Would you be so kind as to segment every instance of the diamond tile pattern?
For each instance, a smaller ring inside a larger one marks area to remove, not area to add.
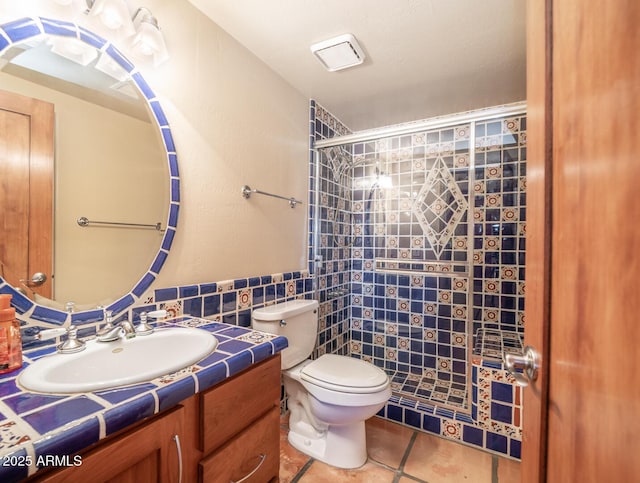
[[[456,227],[461,220],[468,207],[465,197],[459,188],[454,178],[445,163],[442,157],[438,157],[428,175],[413,205],[412,210],[438,258],[454,233]]]

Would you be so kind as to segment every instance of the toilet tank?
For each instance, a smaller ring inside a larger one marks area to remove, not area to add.
[[[318,324],[318,302],[314,300],[304,300],[298,299],[255,309],[252,313],[252,327],[257,330],[268,333],[285,336],[288,340],[288,347],[281,352],[282,362],[282,369],[288,369],[310,357],[316,343]]]

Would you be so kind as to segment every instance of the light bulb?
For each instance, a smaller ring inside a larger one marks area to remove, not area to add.
[[[100,17],[101,20],[106,27],[113,30],[117,30],[122,26],[123,22],[121,17],[117,11],[111,8],[105,8],[101,14]]]
[[[132,42],[132,47],[137,54],[146,57],[152,57],[153,61],[156,66],[160,64],[168,59],[168,54],[163,36],[158,27],[156,19],[147,10],[140,9],[134,18],[134,24],[137,24],[137,33]]]
[[[129,10],[124,0],[95,0],[90,9],[90,15],[97,16],[104,26],[112,30],[116,30],[121,34],[126,36],[133,35],[135,31],[133,24],[131,20]]]

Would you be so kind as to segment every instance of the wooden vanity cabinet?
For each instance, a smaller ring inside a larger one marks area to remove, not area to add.
[[[277,481],[279,470],[279,431],[273,431],[279,427],[279,412],[278,408],[272,408],[269,412],[254,422],[247,428],[209,456],[203,458],[199,464],[199,481],[206,483],[213,482],[225,483],[242,481],[246,483],[263,483],[271,481]]]
[[[33,481],[50,483],[97,482],[110,482],[133,483],[148,482],[171,483],[179,481],[180,472],[184,470],[180,465],[179,446],[184,436],[184,407],[179,405],[146,423],[90,450],[82,455],[82,463],[78,466],[72,466],[38,477]]]
[[[200,448],[204,456],[199,464],[199,481],[203,483],[236,481],[265,483],[273,479],[277,480],[279,471],[279,411],[280,389],[280,354],[201,394],[201,429]]]
[[[280,355],[278,354],[203,392],[195,395],[179,405],[106,440],[82,453],[82,464],[35,475],[29,481],[52,483],[97,482],[129,483],[166,482],[201,483],[240,481],[247,483],[263,483],[277,480],[279,472],[279,410],[280,388]],[[181,454],[179,458],[176,434],[179,439]]]

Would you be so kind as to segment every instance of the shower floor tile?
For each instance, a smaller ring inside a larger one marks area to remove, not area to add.
[[[441,404],[445,404],[457,408],[467,408],[467,397],[468,393],[466,384],[451,381],[437,380],[410,373],[400,372],[389,374],[391,382],[392,391],[396,394],[413,398],[420,400],[430,401]]]

